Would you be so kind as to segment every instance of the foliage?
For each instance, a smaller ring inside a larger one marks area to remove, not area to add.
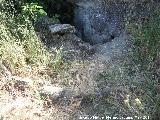
[[[134,52],[134,57],[135,63],[138,63],[143,70],[149,70],[147,71],[153,70],[155,66],[154,66],[156,61],[160,56],[159,57],[160,51],[160,16],[159,14],[155,14],[149,19],[145,19],[145,18],[138,23],[135,24],[135,23],[130,26],[130,30],[132,34],[133,38],[133,43],[134,49],[133,54]]]
[[[53,62],[53,66],[55,69],[59,68],[59,67],[62,63],[62,48],[58,49],[56,49],[55,52],[55,58]]]
[[[34,16],[34,18],[39,19],[37,18],[46,13],[42,10],[42,7],[37,5],[38,4],[25,4],[28,6],[23,6],[22,12],[16,13],[12,10],[15,9],[13,3],[13,2],[9,3],[6,4],[10,4],[7,6],[10,6],[14,7],[8,13],[8,8],[7,10],[1,9],[0,12],[0,28],[1,26],[0,33],[0,43],[1,41],[0,50],[0,60],[7,65],[7,66],[12,72],[17,68],[25,67],[26,65],[39,64],[47,65],[50,64],[51,58],[52,56],[54,56],[49,53],[41,42],[39,38],[38,38],[34,29],[33,23],[30,18],[30,16]],[[5,1],[1,1],[2,5],[6,5]]]
[[[160,49],[160,10],[155,8],[154,14],[151,15],[150,18],[143,18],[139,20],[139,22],[136,21],[136,23],[134,22],[130,23],[129,27],[128,28],[132,36],[133,50],[132,54],[131,55],[132,60],[129,71],[132,71],[130,75],[134,75],[135,77],[137,73],[143,74],[142,75],[144,78],[145,79],[138,82],[132,84],[138,86],[138,88],[144,91],[145,91],[145,95],[143,98],[143,100],[147,107],[150,114],[153,119],[158,119],[160,107],[159,100],[160,99],[159,94],[159,81],[160,77],[159,74],[160,65],[159,67]]]
[[[43,9],[43,7],[38,5],[38,3],[27,3],[23,6],[22,7],[22,14],[27,17],[29,14],[30,19],[34,20],[35,21],[36,21],[41,17],[48,15],[47,14]]]

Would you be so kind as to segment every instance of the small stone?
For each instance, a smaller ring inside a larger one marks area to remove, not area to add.
[[[24,84],[32,86],[34,83],[33,79],[27,77],[23,77],[13,76],[11,77],[13,81],[14,80],[18,82],[16,83],[24,83]]]
[[[57,24],[49,26],[49,28],[52,34],[64,34],[71,33],[75,33],[76,30],[75,27],[70,25],[71,24]]]
[[[33,87],[34,83],[34,80],[30,78],[26,77],[12,76],[7,79],[11,82],[12,80],[13,84],[13,87],[18,90],[21,91],[25,91],[27,88],[32,87]]]
[[[48,86],[44,86],[41,88],[40,88],[39,92],[40,90],[40,95],[44,97],[48,97],[47,96],[51,99],[54,100],[62,96],[64,91],[64,89],[60,87]]]

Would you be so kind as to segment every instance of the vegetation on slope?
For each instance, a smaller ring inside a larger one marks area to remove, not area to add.
[[[35,25],[38,19],[42,17],[46,16],[46,12],[43,9],[43,7],[38,5],[38,3],[26,3],[23,1],[14,1],[10,0],[6,1],[2,0],[1,2],[0,19],[0,28],[1,26],[0,33],[0,37],[1,45],[0,49],[1,61],[3,63],[13,72],[15,69],[25,67],[28,65],[34,65],[36,64],[48,66],[48,65],[52,64],[53,55],[47,51],[44,45],[40,39],[38,37],[35,31]]]
[[[138,84],[136,83],[138,87],[144,91],[146,95],[142,99],[147,106],[147,109],[151,115],[154,120],[158,119],[160,115],[160,95],[159,97],[160,90],[159,92],[160,84],[160,65],[159,67],[160,61],[159,62],[160,58],[160,13],[159,9],[155,9],[155,10],[151,16],[149,17],[151,18],[144,18],[140,20],[140,21],[136,23],[132,23],[129,29],[133,37],[132,39],[133,47],[132,60],[131,71],[134,76],[137,68],[138,70],[137,72],[141,73],[144,77],[145,78],[144,80],[140,80]]]
[[[121,103],[117,100],[115,100],[116,95],[104,96],[103,99],[95,99],[93,95],[87,100],[92,99],[91,101],[100,102],[102,100],[103,104],[102,107],[108,107],[108,103],[121,110],[128,111],[130,115],[150,115],[152,119],[157,120],[160,115],[160,79],[160,40],[160,11],[156,10],[155,14],[148,18],[143,18],[139,21],[136,21],[129,23],[129,31],[132,37],[131,41],[133,45],[133,50],[130,56],[131,59],[127,59],[127,65],[124,70],[117,71],[115,70],[100,74],[99,79],[103,81],[102,84],[97,84],[102,88],[105,82],[109,80],[119,82],[120,79],[125,81],[125,85],[130,87],[129,92],[125,97],[123,102]],[[57,56],[49,52],[37,35],[35,29],[36,22],[41,18],[46,16],[48,14],[44,11],[48,9],[45,5],[50,3],[50,0],[45,1],[37,0],[1,0],[0,3],[0,62],[4,64],[13,74],[16,74],[17,69],[19,70],[24,68],[28,66],[32,66],[36,65],[41,66],[52,66],[52,69],[59,67],[61,58],[60,51],[56,50]],[[58,22],[56,15],[50,13],[50,17],[53,17],[54,22]],[[52,5],[58,2],[58,4],[64,1],[56,0],[52,1]],[[101,107],[101,112],[105,112],[102,109]],[[107,106],[103,106],[106,102]],[[43,8],[42,5],[45,7],[47,8]]]

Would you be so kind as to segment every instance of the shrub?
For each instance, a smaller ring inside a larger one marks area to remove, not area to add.
[[[160,56],[159,57],[160,51],[160,18],[160,14],[158,10],[150,19],[144,19],[146,18],[141,19],[139,23],[134,23],[130,26],[130,30],[133,37],[133,41],[134,52],[133,50],[134,55],[134,59],[135,63],[139,64],[140,66],[143,70],[147,70],[149,71],[153,70],[155,66],[154,66],[156,61]]]
[[[1,5],[6,8],[6,4],[14,8],[9,10],[11,11],[9,11],[4,9],[0,9],[0,28],[1,26],[0,33],[0,44],[1,42],[0,51],[0,56],[1,56],[0,60],[6,64],[10,70],[14,71],[16,67],[20,68],[30,64],[40,64],[47,65],[50,63],[51,55],[45,48],[38,37],[37,36],[33,26],[33,22],[31,21],[30,16],[33,15],[34,17],[38,17],[38,15],[42,13],[42,15],[45,13],[40,6],[37,6],[37,4],[26,4],[29,6],[25,6],[21,7],[23,8],[21,12],[20,13],[16,13],[11,10],[15,9],[13,3],[14,2],[7,3],[9,2],[1,1]]]
[[[133,76],[133,72],[135,76],[137,74],[136,69],[138,69],[138,73],[142,74],[142,75],[144,78],[144,80],[141,80],[135,84],[140,89],[144,91],[145,91],[145,95],[143,98],[144,103],[145,101],[146,106],[148,109],[150,116],[151,114],[152,119],[158,119],[160,108],[160,102],[159,91],[159,87],[160,71],[159,73],[160,66],[158,65],[160,62],[159,63],[160,53],[160,13],[159,9],[155,9],[150,17],[151,18],[142,18],[138,21],[130,23],[129,27],[128,27],[130,32],[132,36],[133,48],[133,52],[131,55],[132,59],[132,63],[130,67],[131,72],[132,70],[132,74]]]

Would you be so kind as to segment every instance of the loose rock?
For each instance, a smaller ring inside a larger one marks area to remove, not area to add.
[[[12,76],[11,79],[17,81],[17,83],[22,83],[32,86],[34,81],[32,81],[34,80],[28,77],[24,77]]]
[[[55,100],[63,95],[64,91],[64,89],[60,87],[48,86],[42,86],[44,87],[40,88],[39,93],[40,91],[40,95],[46,98],[48,97],[52,100]]]
[[[62,34],[75,33],[76,30],[74,26],[72,26],[69,24],[57,24],[49,26],[49,28],[52,34]]]

